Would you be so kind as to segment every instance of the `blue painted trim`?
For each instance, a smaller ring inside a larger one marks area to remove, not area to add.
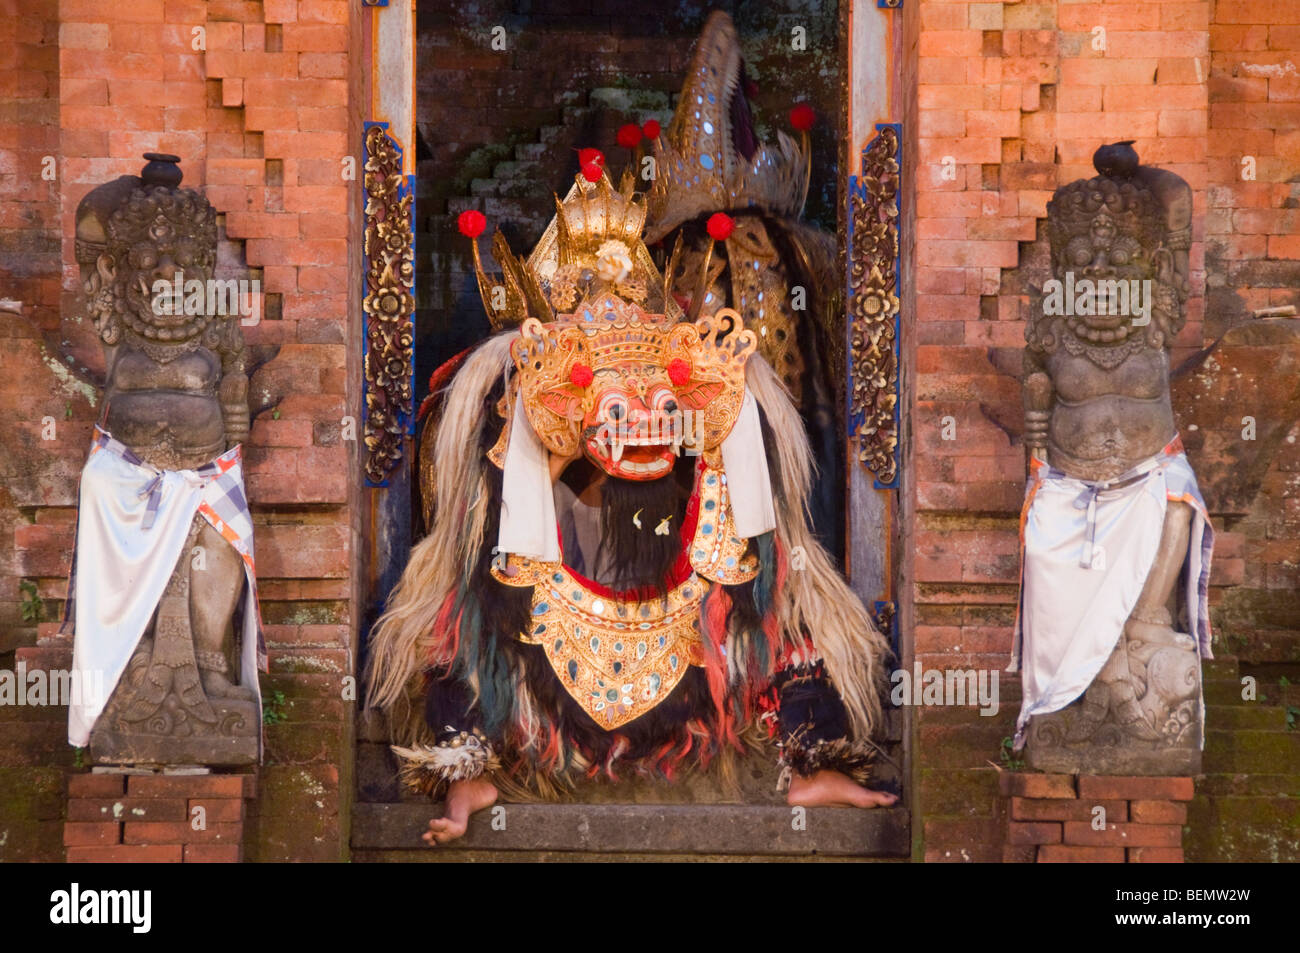
[[[852,200],[854,196],[865,197],[867,191],[865,184],[861,184],[858,174],[850,176],[846,208],[847,231],[846,272],[844,276],[845,302],[853,302],[849,275],[853,258],[854,236],[854,219],[852,213]],[[855,457],[856,431],[862,420],[863,414],[852,414],[852,400],[854,367],[851,358],[847,363],[848,385],[844,394],[848,446],[851,456]],[[893,265],[895,294],[900,297],[900,310],[895,316],[893,348],[898,381],[897,386],[900,399],[903,387],[903,370],[899,356],[901,328],[901,259],[896,255]],[[894,454],[895,479],[887,484],[873,480],[874,489],[898,489],[901,476],[900,456],[902,439],[900,411],[901,399],[895,401],[894,418],[894,430],[897,437]],[[903,131],[901,123],[878,123],[875,127],[878,133],[885,129],[894,129],[898,140],[898,152],[896,157],[900,170],[900,186],[894,199],[900,230],[902,221],[902,205]],[[852,320],[846,316],[846,354],[852,356]],[[863,157],[879,139],[878,135],[863,149]],[[900,234],[899,255],[902,244]]]
[[[404,185],[399,189],[399,199],[412,195],[411,216],[408,226],[411,237],[412,260],[415,261],[416,249],[416,238],[414,230],[415,214],[415,175],[407,175]],[[362,436],[365,432],[365,424],[368,417],[368,403],[367,398],[369,384],[365,377],[364,370],[369,341],[363,313],[363,358]],[[410,413],[401,413],[398,418],[404,418],[405,429],[408,436],[415,435],[415,409],[413,404]],[[362,139],[364,145],[366,135],[372,127],[379,127],[387,132],[390,123],[383,121],[364,121]],[[361,279],[363,301],[368,293],[365,262],[363,255]],[[412,384],[412,395],[414,395],[415,357],[413,347],[408,371]],[[389,487],[389,481],[373,482],[367,477],[364,483],[366,487]],[[404,155],[404,148],[398,140],[389,133],[389,138],[400,155]],[[413,342],[415,339],[415,311],[414,306],[410,318]],[[416,299],[416,283],[419,277],[414,275],[411,291],[413,303]],[[387,6],[387,0],[380,2],[366,5]],[[362,183],[364,189],[364,159],[363,155]]]

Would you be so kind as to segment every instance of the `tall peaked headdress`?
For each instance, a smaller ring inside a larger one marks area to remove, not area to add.
[[[699,38],[674,117],[666,131],[655,141],[656,173],[649,195],[646,241],[654,243],[679,225],[711,210],[755,208],[777,216],[796,215],[802,210],[808,191],[809,150],[778,131],[776,148],[755,141],[743,89],[743,64],[734,23],[724,11],[712,12]]]

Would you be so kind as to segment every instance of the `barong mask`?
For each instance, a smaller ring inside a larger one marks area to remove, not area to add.
[[[718,448],[732,429],[744,401],[744,367],[757,342],[752,332],[739,330],[735,318],[725,314],[691,323],[672,324],[608,294],[584,305],[577,313],[549,325],[528,318],[512,347],[523,403],[529,422],[548,451],[567,459],[581,449],[592,462],[609,475],[632,480],[656,480],[670,472],[674,458],[684,448],[695,453]]]
[[[640,237],[645,220],[645,203],[628,175],[617,192],[603,172],[594,184],[580,175],[563,203],[557,199],[557,215],[527,262],[514,257],[499,232],[494,236],[494,254],[505,272],[500,280],[485,274],[475,246],[475,264],[483,300],[499,327],[517,323],[521,330],[510,349],[518,373],[499,411],[509,422],[491,456],[503,466],[514,421],[507,409],[517,400],[532,430],[547,452],[568,459],[581,452],[607,475],[634,481],[657,480],[672,471],[674,458],[684,450],[696,454],[720,448],[739,416],[745,399],[745,363],[758,345],[754,333],[742,329],[736,313],[727,311],[694,322],[684,321]],[[505,306],[492,310],[502,293]]]

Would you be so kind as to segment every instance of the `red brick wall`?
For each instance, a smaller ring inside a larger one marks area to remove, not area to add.
[[[1298,7],[1284,0],[1177,0],[1079,3],[1062,0],[987,3],[922,0],[919,4],[918,161],[915,171],[916,235],[913,322],[905,344],[916,391],[906,397],[912,435],[907,448],[914,513],[911,564],[915,654],[925,668],[1004,668],[1010,648],[1018,569],[1017,522],[1025,471],[1020,431],[1020,364],[1031,277],[1045,275],[1044,207],[1055,187],[1092,174],[1090,155],[1103,142],[1132,138],[1142,159],[1182,174],[1194,190],[1195,211],[1187,324],[1174,345],[1175,365],[1261,306],[1296,303],[1300,252],[1293,239],[1296,171],[1297,77],[1284,66],[1296,62]],[[978,717],[972,709],[918,709],[916,720],[917,823],[927,860],[997,860],[996,771],[999,743],[1011,733],[1019,703],[1018,676],[1001,673],[1002,709],[995,718]],[[1296,540],[1295,519],[1300,497],[1294,430],[1264,483],[1252,516],[1223,534],[1212,581],[1220,639],[1228,630],[1247,639],[1215,650],[1295,663],[1295,640],[1277,621],[1295,618]],[[1240,183],[1240,157],[1247,143],[1259,155],[1259,182]],[[1226,771],[1237,755],[1208,751],[1206,772]],[[1094,28],[1105,27],[1105,50],[1093,50]],[[955,439],[942,439],[945,417],[955,426]],[[1237,739],[1215,724],[1225,745]]]
[[[1212,335],[1249,319],[1253,310],[1287,305],[1300,306],[1300,72],[1300,7],[1295,4],[1218,0],[1210,28],[1210,100],[1208,154],[1210,177],[1206,217],[1207,269],[1217,278],[1207,290],[1206,329]],[[1239,588],[1224,595],[1222,612],[1231,621],[1232,649],[1246,661],[1262,663],[1300,662],[1300,428],[1295,427],[1272,464],[1250,516],[1233,525],[1233,542],[1240,551]],[[1255,179],[1244,180],[1246,157],[1255,160]]]
[[[53,416],[62,424],[66,405],[76,401],[75,392],[62,388],[44,359],[59,339],[60,259],[59,181],[43,177],[47,156],[54,160],[53,172],[63,175],[59,139],[59,27],[55,5],[41,0],[8,0],[0,4],[0,298],[22,301],[21,315],[0,310],[0,420],[5,421],[0,437],[6,450],[0,457],[0,575],[0,666],[11,667],[15,649],[35,639],[35,625],[23,622],[19,579],[32,573],[32,565],[13,543],[45,530],[33,522],[33,510],[20,508],[38,501],[43,467],[22,453],[31,445],[17,442],[11,422]],[[20,860],[61,857],[62,770],[70,752],[58,743],[67,726],[55,711],[0,707],[0,860]]]
[[[13,532],[12,561],[0,562],[6,628],[12,619],[18,576],[37,580],[50,613],[60,611],[72,541],[76,480],[98,409],[87,398],[103,371],[93,331],[83,322],[72,240],[75,205],[90,188],[124,173],[138,173],[145,150],[180,154],[187,187],[202,189],[225,220],[221,260],[232,275],[261,278],[266,298],[262,323],[244,330],[257,367],[251,374],[252,435],[245,449],[247,485],[255,519],[258,571],[271,668],[263,689],[284,694],[283,722],[269,727],[259,798],[250,811],[247,856],[251,859],[335,859],[345,851],[346,819],[340,804],[340,773],[350,761],[352,705],[343,699],[343,683],[355,660],[358,537],[362,530],[356,443],[341,440],[342,419],[360,414],[358,254],[351,244],[360,233],[359,180],[344,180],[342,159],[352,154],[360,171],[361,17],[346,0],[138,0],[60,0],[56,22],[20,21],[25,37],[47,37],[48,49],[29,41],[2,55],[49,62],[54,79],[24,86],[55,119],[46,149],[59,156],[59,176],[47,222],[63,235],[41,262],[37,278],[63,290],[62,315],[20,324],[21,346],[6,349],[0,442],[14,451],[4,483],[11,496],[0,500],[0,531]],[[60,709],[23,743],[0,745],[0,765],[67,763]],[[25,153],[18,191],[36,209],[43,191]],[[22,216],[3,179],[0,216]],[[58,440],[40,441],[40,419],[55,416]],[[15,133],[24,142],[40,142],[38,123],[31,119]],[[71,354],[71,384],[49,368]],[[12,638],[30,645],[37,633],[29,626]],[[195,50],[196,28],[202,28],[206,50]],[[58,653],[58,641],[46,638],[44,651]]]

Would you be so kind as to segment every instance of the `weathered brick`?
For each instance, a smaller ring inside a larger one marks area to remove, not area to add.
[[[1127,849],[1127,862],[1132,863],[1184,863],[1184,852],[1182,848],[1158,847],[1135,847]]]
[[[179,821],[187,818],[185,800],[178,798],[123,798],[69,798],[67,805],[67,820],[72,821],[106,821],[123,822],[129,820]]]
[[[68,798],[113,798],[123,796],[125,789],[127,776],[122,774],[94,773],[72,774],[68,776]]]
[[[1014,796],[1024,798],[1074,798],[1083,794],[1076,794],[1075,777],[1070,775],[1004,771],[999,775],[1000,789],[1003,796]]]
[[[1086,846],[1179,847],[1182,841],[1182,827],[1176,824],[1122,823],[1108,823],[1104,830],[1095,830],[1089,822],[1065,821],[1064,826],[1064,844]]]
[[[182,846],[178,843],[164,845],[129,845],[74,847],[68,849],[66,858],[68,863],[182,863]]]
[[[189,799],[185,814],[186,819],[192,820],[196,817],[195,808],[202,808],[205,821],[209,824],[216,823],[239,823],[245,819],[245,809],[244,798],[217,798]]]
[[[1038,849],[1037,863],[1123,863],[1125,859],[1125,850],[1121,847],[1098,847],[1063,845],[1044,845]]]
[[[1008,843],[1015,845],[1035,845],[1058,844],[1062,841],[1062,824],[1049,822],[1013,822],[1008,823]]]
[[[114,822],[89,822],[67,821],[64,826],[64,844],[69,847],[114,845],[121,843],[121,825]]]
[[[1105,812],[1105,817],[1108,822],[1129,820],[1128,802],[1120,800],[1096,801],[1059,798],[1046,799],[1013,797],[1011,801],[1011,817],[1016,820],[1029,821],[1092,821],[1096,808],[1101,807]]]
[[[241,863],[243,853],[241,844],[204,844],[188,843],[184,845],[183,860],[187,863]]]
[[[129,777],[127,788],[129,794],[134,797],[183,798],[202,798],[243,797],[245,779],[240,775],[133,775]]]
[[[205,829],[195,830],[191,822],[128,822],[123,827],[122,843],[129,845],[178,844],[220,842],[237,844],[243,840],[243,823],[208,822]]]
[[[1193,780],[1189,777],[1132,777],[1110,776],[1079,776],[1078,781],[1080,799],[1132,799],[1190,801],[1194,795]]]
[[[1182,824],[1186,822],[1188,811],[1186,803],[1162,800],[1132,800],[1129,805],[1131,821],[1141,823],[1166,824]]]

